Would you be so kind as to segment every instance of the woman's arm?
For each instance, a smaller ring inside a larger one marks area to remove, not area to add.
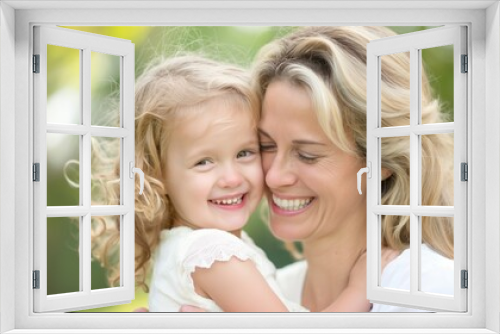
[[[366,259],[366,252],[360,256],[351,270],[348,285],[334,302],[321,312],[368,312],[371,308],[371,304],[367,299],[366,289],[367,285],[366,278],[367,275],[366,270],[367,266]],[[382,264],[382,269],[384,269],[387,264],[397,257],[400,252],[386,248],[382,250],[381,260]]]
[[[371,303],[367,300],[366,295],[366,252],[360,256],[351,270],[347,287],[342,292],[331,305],[330,305],[321,312],[368,312],[371,307]]]
[[[252,261],[241,261],[233,256],[228,262],[217,261],[209,268],[201,268],[197,267],[192,276],[196,292],[200,295],[211,299],[226,312],[288,312],[287,308],[271,288],[263,276],[257,269],[256,264]]]

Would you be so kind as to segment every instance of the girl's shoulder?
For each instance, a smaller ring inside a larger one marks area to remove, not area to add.
[[[174,254],[178,260],[187,257],[191,254],[199,252],[204,252],[213,247],[244,247],[243,242],[237,237],[227,232],[215,229],[195,229],[185,226],[174,227],[174,228],[162,231],[160,235],[160,241],[158,249],[158,253],[167,253],[171,255]]]
[[[225,231],[214,229],[201,229],[197,230],[193,230],[183,239],[183,244],[178,254],[181,259],[182,266],[192,272],[197,267],[204,268],[208,268],[212,266],[214,262],[224,262],[229,261],[233,256],[242,261],[253,260],[259,264],[261,261],[261,256],[251,243]]]

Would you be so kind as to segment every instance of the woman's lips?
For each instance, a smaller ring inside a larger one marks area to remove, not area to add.
[[[271,205],[273,211],[278,214],[285,215],[294,215],[299,214],[307,210],[315,198],[313,197],[290,198],[290,197],[286,198],[280,197],[276,194],[272,194],[272,198]]]

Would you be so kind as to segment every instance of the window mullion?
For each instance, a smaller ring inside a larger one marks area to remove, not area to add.
[[[420,253],[419,236],[419,217],[415,214],[414,210],[418,205],[420,176],[419,155],[419,136],[415,134],[414,130],[418,124],[418,118],[420,106],[419,99],[419,50],[412,48],[410,51],[410,126],[411,130],[410,135],[410,222],[410,273],[411,277],[410,282],[410,291],[413,295],[419,291],[419,265],[420,261],[419,257]]]
[[[81,77],[82,79],[81,90],[82,98],[82,125],[87,129],[86,133],[82,136],[81,163],[81,181],[80,186],[82,190],[82,196],[83,206],[90,209],[91,203],[91,136],[90,132],[91,118],[91,52],[89,48],[84,48],[82,54]],[[82,240],[82,253],[80,253],[80,260],[82,269],[80,273],[80,282],[83,282],[83,291],[90,294],[91,288],[91,214],[89,210],[82,219],[82,228],[80,233]]]

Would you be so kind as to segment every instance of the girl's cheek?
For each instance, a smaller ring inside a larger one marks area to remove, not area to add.
[[[264,183],[264,174],[260,160],[258,164],[253,169],[252,173],[253,175],[252,179],[254,180],[254,186],[256,189],[257,190],[261,192],[263,191]]]

